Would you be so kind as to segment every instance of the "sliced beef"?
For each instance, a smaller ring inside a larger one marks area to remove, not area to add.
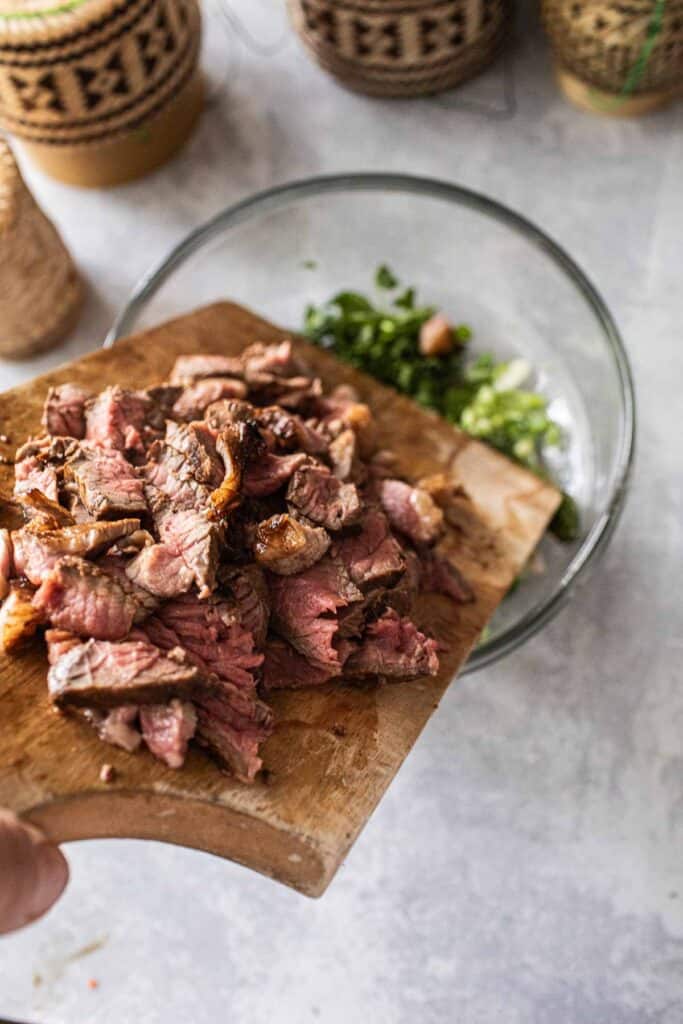
[[[161,430],[165,430],[165,421],[172,418],[173,407],[183,390],[181,386],[169,383],[144,388],[140,393],[146,397],[151,404],[150,421]]]
[[[140,708],[140,724],[144,741],[153,754],[173,769],[181,768],[185,759],[189,742],[195,734],[197,719],[195,708],[191,702],[174,699],[167,704],[145,705]]]
[[[18,495],[18,501],[26,522],[38,521],[42,528],[52,530],[73,525],[75,521],[72,513],[57,502],[49,499],[42,491],[34,489]]]
[[[206,688],[206,680],[183,651],[176,649],[165,654],[152,644],[139,640],[129,640],[118,643],[92,639],[70,649],[51,666],[48,675],[48,689],[51,700],[59,707],[71,706],[108,708],[128,704],[145,704],[164,703],[172,698],[191,699]]]
[[[48,661],[50,665],[54,664],[60,657],[73,647],[82,644],[81,638],[66,630],[54,628],[50,628],[45,631],[45,639],[47,646]]]
[[[14,494],[18,497],[34,489],[41,491],[45,496],[55,502],[59,501],[59,487],[62,469],[65,460],[75,449],[77,442],[69,438],[54,438],[46,435],[40,438],[31,439],[17,450],[15,458],[15,479]]]
[[[144,548],[126,566],[125,573],[131,584],[138,589],[146,591],[155,599],[169,599],[185,593],[191,589],[194,581],[194,575],[191,569],[184,561],[179,551],[166,544],[158,543]]]
[[[362,599],[363,595],[350,579],[341,561],[327,555],[310,569],[292,577],[270,576],[273,628],[302,654],[315,664],[339,670],[342,664],[339,648],[333,643],[337,638],[339,625],[336,612]]]
[[[9,530],[2,528],[0,531],[0,600],[3,600],[9,592],[10,583],[13,573],[13,548]]]
[[[387,518],[379,509],[369,508],[364,516],[359,532],[346,535],[337,541],[334,549],[344,565],[352,581],[363,591],[376,587],[390,587],[396,584],[405,571],[405,561],[401,547],[391,533]]]
[[[471,603],[474,599],[474,594],[470,586],[456,567],[443,555],[438,552],[429,550],[420,554],[420,588],[425,591],[439,593],[449,597],[458,603]]]
[[[299,467],[292,476],[287,489],[287,501],[313,522],[333,532],[358,522],[362,512],[361,500],[355,484],[343,483],[333,475],[326,466],[310,461]]]
[[[221,355],[202,354],[179,356],[174,364],[170,378],[171,385],[185,385],[209,377],[220,377],[225,376],[238,378],[242,376],[243,367],[241,358]]]
[[[225,572],[221,581],[223,586],[232,596],[234,604],[239,613],[240,621],[244,628],[253,634],[256,647],[260,649],[265,643],[270,617],[270,599],[268,587],[263,571],[256,565],[249,564],[236,568],[231,568]]]
[[[60,559],[43,581],[33,598],[33,604],[53,626],[86,638],[90,637],[103,640],[117,640],[125,638],[131,629],[138,606],[133,597],[125,592],[116,580],[92,563],[74,556],[67,556]]]
[[[182,470],[183,476],[190,477],[212,489],[220,484],[224,474],[224,466],[221,458],[216,449],[216,435],[205,422],[176,423],[169,421],[166,430],[166,443],[183,457],[184,461]]]
[[[330,547],[330,537],[322,527],[315,527],[303,519],[297,519],[288,514],[279,514],[266,519],[258,525],[255,536],[254,549],[255,559],[262,567],[280,575],[289,576],[307,569],[320,560]]]
[[[201,379],[185,388],[173,406],[173,415],[177,418],[187,420],[195,420],[201,418],[208,406],[222,399],[229,398],[244,398],[247,394],[247,388],[243,381],[226,377],[217,377]]]
[[[84,557],[95,557],[118,540],[136,532],[140,525],[138,519],[123,519],[113,522],[106,521],[77,524],[56,530],[46,529],[38,522],[34,521],[12,535],[15,568],[17,573],[25,576],[33,583],[40,585],[44,576],[52,569],[59,559],[66,555],[76,555]]]
[[[10,584],[8,593],[0,607],[0,647],[6,654],[15,651],[23,646],[33,638],[37,629],[44,621],[43,613],[33,605],[32,600],[35,589],[24,582],[14,581]]]
[[[404,534],[414,543],[420,545],[431,545],[441,536],[444,526],[444,518],[442,510],[438,507],[428,492],[396,479],[382,480],[380,492],[382,506],[388,517],[392,527]]]
[[[263,655],[257,651],[253,633],[244,625],[238,608],[233,602],[222,598],[200,601],[192,594],[165,603],[155,615],[145,623],[144,630],[150,641],[164,651],[181,646],[188,656],[207,676],[212,674],[241,688],[254,688],[256,684],[255,675],[263,661]]]
[[[170,509],[156,516],[156,523],[162,543],[178,555],[191,573],[200,597],[205,598],[215,589],[221,534],[221,529],[209,519],[206,511],[196,511],[192,509],[176,511]]]
[[[274,444],[279,450],[290,451],[298,449],[312,455],[321,455],[327,451],[328,445],[326,437],[312,426],[308,425],[301,417],[294,413],[288,412],[279,406],[269,406],[254,409],[253,418],[263,432],[267,432],[274,440]]]
[[[340,385],[332,390],[328,395],[318,400],[315,413],[319,428],[331,438],[335,438],[345,430],[351,429],[357,437],[359,455],[366,460],[373,454],[376,448],[376,426],[369,406],[359,400],[359,396],[355,389],[348,385]]]
[[[249,382],[260,379],[262,375],[268,375],[282,377],[289,377],[302,374],[305,368],[301,361],[295,356],[291,340],[288,339],[279,343],[265,344],[257,342],[247,347],[242,353],[241,360],[244,378]]]
[[[313,664],[286,641],[277,637],[271,637],[266,645],[263,669],[263,685],[266,690],[286,688],[290,689],[321,685],[338,676],[339,672],[338,668]]]
[[[147,589],[136,584],[134,580],[130,578],[127,572],[128,560],[120,554],[109,553],[98,560],[97,564],[104,572],[115,580],[122,589],[135,602],[135,611],[133,621],[136,625],[141,622],[156,611],[159,605],[159,599]]]
[[[241,781],[252,782],[263,764],[258,754],[260,744],[273,732],[273,714],[268,706],[245,691],[224,683],[221,688],[211,695],[194,700],[198,718],[196,735],[199,743],[207,747],[219,764],[231,772]]]
[[[410,679],[425,675],[436,675],[439,665],[436,642],[420,632],[413,622],[406,618],[402,618],[391,608],[368,626],[361,643],[347,658],[344,668],[345,673],[351,675],[379,675],[400,679]]]
[[[140,515],[148,511],[142,481],[135,470],[119,451],[84,442],[65,464],[64,473],[65,483],[74,485],[80,500],[90,516],[97,519]]]
[[[74,384],[66,383],[49,389],[43,410],[42,423],[49,435],[68,437],[79,439],[85,437],[85,404],[93,397],[92,393]]]
[[[132,453],[144,454],[146,436],[147,418],[152,408],[152,403],[144,393],[127,390],[118,386],[105,388],[86,408],[86,439],[102,446]]]
[[[358,444],[355,432],[350,429],[343,430],[329,445],[328,451],[333,473],[341,481],[356,481],[362,477],[361,465],[358,455]]]
[[[303,453],[296,453],[279,456],[266,452],[248,466],[245,472],[243,482],[244,493],[249,496],[261,497],[273,494],[286,484],[296,470],[306,462],[307,456]]]
[[[136,727],[139,709],[136,704],[117,706],[109,710],[104,710],[96,708],[77,708],[71,709],[96,730],[101,740],[118,747],[130,753],[134,753],[139,747],[142,741],[142,736]]]
[[[210,503],[211,487],[195,479],[187,462],[185,454],[165,442],[157,441],[149,448],[147,463],[139,469],[144,482],[144,493],[153,515],[157,509],[171,506],[175,509],[207,509]]]

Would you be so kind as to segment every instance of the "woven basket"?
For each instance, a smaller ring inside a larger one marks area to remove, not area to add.
[[[62,4],[43,0],[0,0],[0,125],[23,141],[24,148],[49,174],[71,183],[98,186],[124,181],[155,168],[179,148],[192,129],[202,106],[202,90],[198,67],[200,16],[197,0],[63,0]]]
[[[24,358],[48,349],[63,339],[74,326],[81,308],[83,290],[73,262],[57,231],[35,202],[23,180],[8,144],[0,136],[0,356],[7,358]]]
[[[542,0],[542,17],[556,59],[558,78],[567,96],[580,106],[596,112],[612,114],[637,114],[663,106],[683,93],[683,0]]]
[[[291,19],[304,44],[320,66],[353,90],[376,96],[407,97],[435,93],[455,86],[479,72],[493,60],[505,35],[511,10],[511,0],[316,0],[287,0]]]

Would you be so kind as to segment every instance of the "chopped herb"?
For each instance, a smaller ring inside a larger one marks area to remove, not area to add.
[[[318,264],[316,260],[311,259],[303,260],[301,266],[305,269],[312,270],[317,269]]]
[[[375,275],[375,283],[376,287],[385,290],[390,290],[396,288],[399,284],[398,280],[386,265],[382,265],[377,268]]]
[[[550,524],[550,529],[561,541],[570,542],[578,538],[580,530],[580,516],[577,504],[571,496],[563,491],[562,500]]]
[[[390,310],[376,307],[367,296],[351,291],[340,292],[321,306],[308,305],[304,313],[304,332],[313,342],[333,351],[338,357],[413,398],[423,406],[433,409],[471,435],[485,441],[517,462],[543,477],[548,477],[543,458],[545,449],[559,446],[563,441],[561,427],[547,414],[548,400],[543,396],[523,386],[531,375],[531,366],[521,359],[497,362],[489,352],[473,358],[468,356],[467,347],[473,333],[466,324],[453,329],[457,344],[447,353],[437,356],[422,356],[419,346],[420,329],[436,313],[435,307],[418,305],[415,288],[407,288],[394,301]],[[575,502],[567,494],[549,528],[563,541],[575,540],[579,533],[579,512]],[[376,270],[375,281],[378,288],[389,290],[397,287],[399,282],[384,264]]]

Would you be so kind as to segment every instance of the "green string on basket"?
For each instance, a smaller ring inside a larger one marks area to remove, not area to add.
[[[666,0],[656,0],[651,20],[648,26],[646,38],[633,66],[629,72],[618,96],[613,99],[609,99],[595,89],[589,89],[592,102],[606,110],[612,110],[626,101],[631,95],[644,75],[658,37],[662,29]]]

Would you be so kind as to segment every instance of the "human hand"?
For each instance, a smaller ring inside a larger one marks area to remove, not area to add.
[[[0,810],[0,934],[10,932],[35,920],[45,913],[60,896],[68,881],[68,865],[59,848],[45,839],[38,829],[21,822],[12,812]]]

